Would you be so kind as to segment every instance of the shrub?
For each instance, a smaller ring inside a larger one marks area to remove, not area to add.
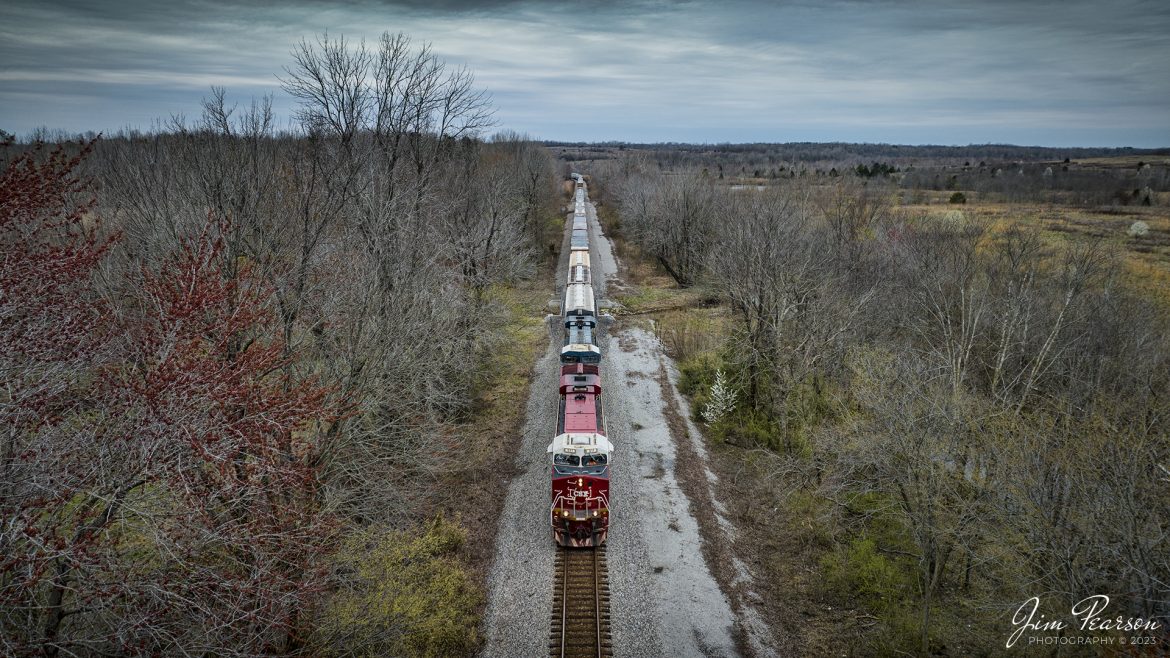
[[[844,595],[855,594],[873,602],[895,602],[901,599],[909,589],[909,571],[901,568],[894,561],[877,551],[875,541],[864,537],[839,546],[831,553],[822,558],[821,564],[827,582],[837,592]]]
[[[954,204],[965,204],[967,200],[965,194],[962,192],[956,191],[951,195],[949,199],[949,203]]]
[[[349,655],[442,656],[471,654],[477,643],[478,608],[483,596],[457,554],[466,539],[466,533],[459,525],[438,517],[420,534],[397,532],[375,527],[357,532],[348,539],[339,553],[337,567],[343,587],[329,603],[319,630],[320,642],[328,653]]]
[[[767,414],[749,409],[741,409],[725,418],[718,428],[717,437],[739,446],[751,446],[755,445],[767,447],[780,452],[784,447],[784,438],[779,424]]]
[[[694,398],[694,407],[697,409],[702,407],[707,395],[715,381],[717,372],[719,368],[718,360],[709,354],[705,354],[697,357],[685,360],[679,364],[680,379],[679,384],[679,389],[683,394]]]
[[[1128,230],[1128,235],[1131,237],[1144,237],[1149,231],[1149,227],[1146,222],[1139,220],[1132,223]]]

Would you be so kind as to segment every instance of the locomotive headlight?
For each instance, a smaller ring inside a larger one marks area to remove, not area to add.
[[[578,481],[578,487],[583,486],[583,478],[579,478]]]
[[[593,516],[596,517],[599,515],[599,511],[598,510],[594,510],[593,512]]]
[[[562,513],[565,518],[569,517],[569,510],[565,509]]]

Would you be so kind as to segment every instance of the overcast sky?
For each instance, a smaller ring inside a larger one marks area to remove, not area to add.
[[[283,125],[288,125],[292,102],[280,91],[278,79],[296,41],[322,32],[373,41],[384,31],[405,32],[417,41],[429,41],[447,62],[467,65],[493,97],[499,126],[543,139],[706,142],[825,141],[961,144],[994,142],[1062,146],[1170,147],[1170,0],[837,0],[684,2],[596,0],[592,2],[429,0],[254,1],[250,2],[146,0],[4,0],[0,5],[0,128],[23,136],[39,125],[73,131],[149,128],[154,119],[177,113],[196,114],[211,85],[224,85],[234,101],[272,93]]]

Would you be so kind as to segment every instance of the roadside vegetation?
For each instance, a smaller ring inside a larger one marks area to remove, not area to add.
[[[1170,268],[1167,164],[1079,172],[1085,187],[1128,191],[1126,195],[1078,196],[1075,188],[1055,194],[1050,165],[1021,164],[1008,186],[945,173],[948,163],[917,162],[912,176],[901,167],[860,167],[845,157],[805,176],[731,177],[732,163],[712,156],[672,168],[641,154],[613,156],[610,160],[581,166],[600,182],[590,187],[606,209],[601,215],[624,260],[628,306],[651,312],[659,335],[680,366],[682,385],[712,445],[724,499],[742,530],[735,549],[754,570],[781,642],[808,656],[830,647],[861,655],[982,655],[1002,653],[1016,608],[1035,595],[1056,615],[1092,594],[1108,594],[1120,615],[1164,619],[1170,614],[1170,497],[1165,496],[1170,478],[1170,307],[1165,284]],[[1149,202],[1132,203],[1135,177],[1146,182]]]
[[[237,107],[216,87],[195,120],[174,117],[156,132],[48,145],[5,142],[0,148],[0,427],[0,655],[51,655],[469,655],[477,649],[487,563],[521,422],[530,367],[548,339],[540,319],[561,234],[559,174],[547,149],[515,134],[484,135],[492,125],[490,100],[465,70],[453,69],[400,34],[368,46],[326,37],[298,44],[283,75],[285,90],[300,102],[295,127],[277,130],[268,98]]]

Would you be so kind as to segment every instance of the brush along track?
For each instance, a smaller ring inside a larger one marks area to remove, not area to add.
[[[605,558],[605,546],[592,549],[578,549],[558,547],[555,564],[556,579],[551,618],[550,655],[556,658],[607,658],[613,655],[610,636],[609,587]]]

